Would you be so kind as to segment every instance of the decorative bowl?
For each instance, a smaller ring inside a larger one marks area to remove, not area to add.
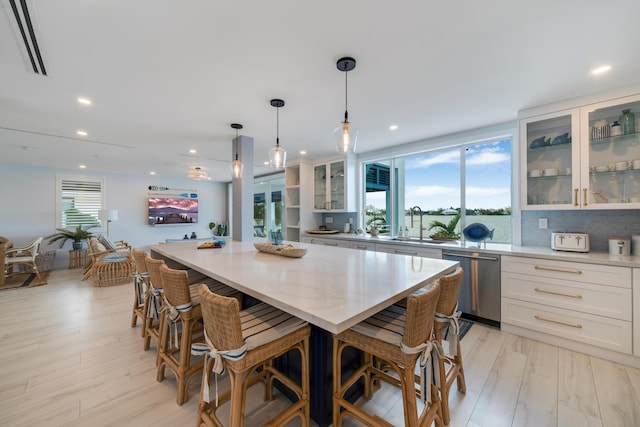
[[[489,230],[484,224],[480,223],[472,223],[463,229],[463,234],[467,240],[474,242],[478,242],[484,240],[487,238],[493,239],[493,234],[495,229]]]

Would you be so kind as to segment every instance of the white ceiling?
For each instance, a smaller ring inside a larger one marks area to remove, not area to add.
[[[270,171],[262,165],[276,137],[276,110],[268,101],[280,97],[287,103],[280,111],[280,143],[288,152],[288,161],[324,159],[335,154],[332,132],[344,115],[344,74],[336,69],[337,58],[353,55],[358,65],[349,75],[349,118],[360,131],[358,153],[515,119],[521,109],[640,83],[640,0],[437,1],[327,0],[316,2],[293,0],[250,1],[178,0],[28,0],[48,74],[47,78],[33,73],[11,24],[9,0],[0,0],[5,11],[0,21],[0,163],[58,167],[73,170],[85,163],[87,171],[142,175],[156,170],[158,177],[185,177],[190,166],[202,166],[216,181],[229,181],[233,121],[245,125],[241,134],[254,138],[256,175]],[[589,70],[603,64],[612,64],[612,72],[594,77]],[[76,103],[78,95],[90,98],[94,104],[89,108]],[[75,135],[78,128],[89,132],[86,138]],[[393,132],[387,128],[393,123],[400,127]]]

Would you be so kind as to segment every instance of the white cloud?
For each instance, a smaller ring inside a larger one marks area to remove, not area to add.
[[[410,169],[423,168],[438,164],[459,164],[460,160],[459,150],[454,150],[452,151],[441,152],[435,155],[410,161],[408,161],[406,165],[406,169]]]
[[[466,165],[471,166],[475,166],[493,164],[506,162],[510,161],[510,157],[508,153],[499,152],[495,150],[488,149],[472,155],[467,157],[466,161]]]
[[[486,197],[499,195],[510,194],[510,190],[508,187],[504,188],[494,187],[495,188],[479,187],[466,187],[466,193],[467,197],[480,196],[484,196]]]

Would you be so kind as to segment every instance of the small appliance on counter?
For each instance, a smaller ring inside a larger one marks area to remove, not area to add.
[[[631,253],[631,238],[608,238],[609,246],[609,255],[616,255],[629,256]]]
[[[585,233],[561,232],[553,232],[551,236],[551,247],[553,250],[577,252],[589,252],[589,235]]]

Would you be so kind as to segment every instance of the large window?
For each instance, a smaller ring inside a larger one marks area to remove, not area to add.
[[[98,214],[104,203],[104,197],[103,193],[104,183],[103,179],[90,177],[67,176],[57,175],[57,198],[56,221],[57,227],[70,229],[74,228],[78,225],[94,225],[99,226]]]
[[[439,227],[429,228],[436,221],[449,227],[454,234],[460,234],[465,225],[478,222],[494,230],[492,242],[511,243],[511,184],[511,140],[503,140],[471,144],[376,161],[364,165],[365,182],[363,222],[367,230],[374,226],[384,234],[396,235],[400,229],[408,229],[410,237],[427,237],[438,234]]]

